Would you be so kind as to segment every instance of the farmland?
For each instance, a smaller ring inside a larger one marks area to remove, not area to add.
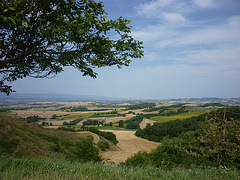
[[[180,120],[193,117],[194,116],[198,116],[205,113],[205,111],[201,111],[199,112],[194,112],[184,113],[176,115],[170,116],[156,116],[151,118],[151,120],[153,120],[159,122],[165,122],[174,120],[178,119]]]
[[[76,102],[72,103],[68,102],[37,102],[33,103],[24,103],[1,108],[0,116],[3,124],[0,124],[4,136],[0,138],[4,139],[7,137],[5,144],[13,143],[13,145],[4,149],[11,148],[11,152],[19,156],[28,154],[35,158],[38,151],[40,157],[49,156],[49,163],[52,164],[51,158],[67,158],[64,162],[72,166],[67,159],[71,158],[80,159],[80,161],[97,161],[91,165],[82,162],[77,166],[98,166],[97,162],[100,161],[108,165],[113,165],[111,171],[122,171],[121,168],[125,168],[126,176],[135,177],[129,169],[134,168],[138,171],[145,171],[139,167],[135,167],[136,161],[138,166],[146,167],[152,168],[156,168],[163,173],[167,174],[170,171],[161,171],[161,168],[179,168],[178,161],[165,159],[161,156],[154,160],[150,159],[162,153],[161,147],[171,149],[171,143],[175,143],[173,147],[178,147],[178,143],[183,143],[178,151],[181,154],[189,151],[180,151],[186,145],[197,140],[191,140],[181,139],[183,135],[185,138],[194,138],[194,132],[202,127],[201,123],[205,118],[206,114],[213,112],[222,110],[222,106],[218,104],[205,104],[201,105],[180,103],[178,104],[165,104],[155,103],[155,105],[145,103],[138,105],[137,102],[119,102],[115,103],[103,102]],[[67,169],[68,177],[77,177],[81,178],[87,176],[93,179],[101,179],[99,174],[92,173],[78,172],[82,175],[71,174]],[[198,167],[195,163],[196,158],[189,157],[184,154],[185,158],[181,161],[187,167],[194,166]],[[233,169],[229,171],[222,170],[226,179],[236,179],[239,172]],[[86,144],[95,154],[93,159],[87,159],[87,153],[79,152]],[[16,159],[8,157],[9,162],[17,161],[21,163],[29,161],[39,163],[39,159]],[[196,169],[192,171],[201,171],[202,176],[214,177],[218,176],[218,172],[213,170],[210,174],[206,175],[207,172],[202,169]],[[0,169],[3,173],[2,177],[9,178],[18,176],[16,171],[11,175],[7,169]],[[193,178],[183,168],[181,173],[188,178]],[[238,113],[238,109],[224,106],[231,112]],[[27,174],[22,178],[30,178],[34,175],[25,173]],[[79,157],[79,153],[86,155],[86,158]],[[155,178],[160,176],[156,174],[148,176]],[[188,160],[193,164],[189,165],[183,160]],[[169,152],[163,152],[169,157],[176,157],[165,153]],[[64,163],[59,161],[62,167],[65,168]],[[212,162],[205,161],[211,166],[213,166]],[[160,158],[163,164],[157,164]],[[111,179],[107,173],[103,176]],[[52,178],[51,174],[43,176]],[[35,175],[40,176],[36,170]],[[234,130],[233,134],[239,133]],[[232,157],[238,156],[233,153]],[[91,140],[94,145],[89,144]],[[4,164],[1,158],[0,163]],[[188,137],[188,133],[193,134]],[[92,136],[92,140],[87,138]],[[231,120],[235,121],[233,116]],[[17,149],[13,150],[16,145]],[[4,147],[4,143],[0,145]],[[31,147],[31,152],[28,148]],[[57,172],[57,169],[52,170]]]

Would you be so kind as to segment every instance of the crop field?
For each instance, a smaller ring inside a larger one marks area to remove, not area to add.
[[[205,111],[201,111],[197,112],[192,112],[179,114],[171,116],[156,116],[149,119],[159,122],[165,122],[178,119],[181,120],[188,118],[190,118],[194,116],[198,116],[205,113]]]

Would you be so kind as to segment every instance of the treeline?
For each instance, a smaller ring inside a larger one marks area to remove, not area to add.
[[[87,120],[83,122],[83,125],[95,125],[93,126],[98,125],[103,125],[104,121],[92,120]]]
[[[69,110],[70,112],[83,111],[88,111],[88,109],[86,107],[82,106],[76,106],[72,107],[63,107],[58,110]]]
[[[148,108],[152,108],[152,107],[157,105],[154,103],[143,103],[139,104],[131,105],[126,106],[127,109],[132,110],[139,109]]]
[[[91,110],[93,109],[89,110],[87,107],[83,106],[71,106],[69,107],[63,107],[58,110],[60,110],[73,112],[82,111],[103,111],[110,110],[105,108],[106,109],[95,109]]]
[[[30,123],[36,122],[41,120],[45,120],[47,118],[42,118],[37,115],[33,115],[35,116],[30,116],[26,118],[26,120],[29,124]]]
[[[9,107],[7,108],[0,108],[0,112],[7,112],[13,110],[27,110],[33,108],[31,107],[10,107],[12,108]]]
[[[114,133],[110,132],[100,131],[96,128],[92,127],[89,127],[88,130],[96,134],[105,138],[110,141],[114,144],[116,145],[118,142],[116,138],[116,135]]]
[[[69,123],[65,121],[64,120],[63,125],[75,125],[84,119],[80,118],[75,120],[69,122]]]
[[[151,153],[141,152],[128,159],[124,164],[127,165],[143,166],[148,165],[152,165],[157,167],[170,168],[184,166],[188,168],[197,167],[229,167],[240,168],[240,107],[229,107],[216,110],[198,117],[180,121],[178,120],[170,122],[160,123],[155,124],[152,126],[149,125],[143,130],[138,131],[142,137],[158,141],[161,141],[161,145]]]
[[[110,114],[115,115],[119,114],[118,113],[116,109],[110,112],[107,112],[95,113],[94,114],[92,117],[100,117],[104,115],[112,115]]]
[[[149,123],[144,129],[138,129],[136,132],[136,136],[138,136],[149,140],[152,141],[160,142],[163,138],[168,137],[173,138],[171,137],[176,137],[180,134],[184,132],[190,131],[194,131],[198,129],[200,125],[197,123],[205,120],[206,114],[204,114],[197,117],[193,117],[183,120],[175,120],[167,122],[159,123],[155,123],[151,126]]]
[[[212,106],[223,107],[224,105],[220,103],[207,103],[199,106],[202,107],[207,107]]]

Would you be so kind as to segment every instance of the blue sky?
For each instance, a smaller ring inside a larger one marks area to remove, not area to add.
[[[89,77],[82,77],[78,70],[71,68],[66,68],[64,72],[51,79],[38,79],[28,78],[11,83],[15,90],[20,93],[60,93],[69,94],[92,95],[123,98],[148,99],[182,98],[193,97],[240,97],[240,0],[103,0],[104,8],[108,13],[109,17],[114,19],[122,16],[131,20],[132,30],[132,36],[136,39],[143,41],[145,49],[145,56],[141,59],[134,59],[130,66],[119,69],[115,67],[95,69],[99,75],[97,79],[93,79]]]

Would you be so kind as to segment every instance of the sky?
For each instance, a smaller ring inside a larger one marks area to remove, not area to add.
[[[131,20],[132,29],[130,34],[137,40],[143,41],[144,51],[144,57],[140,59],[133,59],[130,66],[119,69],[116,67],[106,67],[95,70],[98,74],[98,78],[83,77],[81,72],[73,68],[65,68],[64,72],[51,79],[41,79],[27,78],[15,81],[11,84],[18,93],[54,93],[101,96],[123,98],[142,99],[194,98],[209,97],[229,98],[240,97],[240,0],[103,0],[104,8],[108,13],[109,19],[115,19],[121,16]]]

